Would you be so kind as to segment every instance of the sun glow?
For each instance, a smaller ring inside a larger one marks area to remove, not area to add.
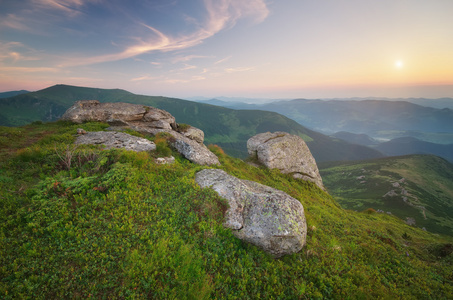
[[[401,69],[404,65],[402,60],[396,60],[395,62],[395,66],[397,69]]]

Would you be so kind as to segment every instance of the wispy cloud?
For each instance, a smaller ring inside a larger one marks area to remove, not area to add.
[[[19,42],[14,42],[2,43],[0,40],[0,61],[8,61],[14,63],[21,61],[30,61],[39,60],[39,58],[32,54],[36,54],[36,51],[25,46]]]
[[[61,70],[57,68],[45,67],[8,67],[0,66],[0,72],[11,72],[11,73],[15,72],[26,73],[31,73],[44,72],[48,73],[49,72],[60,72]]]
[[[150,35],[133,39],[135,42],[127,46],[121,52],[67,61],[61,64],[64,66],[79,65],[85,65],[118,60],[129,58],[142,54],[154,51],[160,51],[165,52],[185,49],[200,44],[206,39],[211,37],[223,29],[233,27],[239,18],[250,18],[255,22],[261,22],[268,16],[269,12],[266,5],[263,0],[251,0],[247,1],[239,0],[205,0],[204,2],[207,13],[206,19],[200,23],[201,25],[198,29],[191,33],[184,35],[179,35],[175,37],[164,33],[156,28],[142,22],[139,25],[148,29]],[[189,60],[197,56],[189,56],[180,58]],[[54,0],[41,0],[44,1],[56,1]]]
[[[87,2],[93,2],[95,1],[73,0],[32,0],[32,1],[36,6],[38,9],[45,10],[51,10],[51,9],[60,11],[65,13],[70,16],[75,16],[81,13],[80,8],[82,6]]]
[[[235,68],[226,68],[224,71],[227,73],[244,72],[254,70],[254,67],[237,67]]]
[[[210,56],[193,55],[187,55],[185,56],[177,56],[172,59],[172,63],[185,62],[189,61],[193,59],[202,58],[206,58]]]
[[[231,54],[230,56],[228,56],[213,63],[216,64],[214,65],[219,64],[225,62],[232,58]]]
[[[30,27],[26,25],[26,20],[16,14],[8,14],[5,16],[3,16],[1,21],[0,22],[0,27],[3,28],[7,27],[13,29],[22,31],[26,31],[30,30]]]
[[[134,82],[136,81],[140,81],[155,80],[160,78],[158,77],[147,75],[143,75],[145,76],[142,76],[130,79],[130,81]]]

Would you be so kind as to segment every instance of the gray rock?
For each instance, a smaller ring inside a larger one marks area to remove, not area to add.
[[[199,143],[202,144],[204,140],[204,132],[201,130],[197,128],[191,126],[184,132],[181,133],[186,137]]]
[[[220,165],[220,163],[217,156],[209,150],[206,146],[186,137],[181,134],[174,131],[169,133],[175,138],[174,141],[170,141],[171,145],[180,153],[186,158],[191,161],[197,164],[202,165]]]
[[[173,164],[175,162],[175,158],[172,156],[168,157],[160,157],[155,159],[155,162],[158,164]]]
[[[68,109],[63,115],[61,119],[64,120],[69,120],[76,123],[80,123],[88,121],[93,121],[106,122],[109,120],[116,121],[120,120],[123,122],[129,122],[141,120],[147,111],[147,106],[135,104],[116,102],[118,103],[101,103],[97,100],[82,100],[80,101],[76,101],[73,106]]]
[[[283,192],[258,183],[246,180],[241,180],[228,174],[224,170],[214,169],[205,169],[196,174],[195,180],[202,187],[211,187],[222,197],[228,200],[229,205],[224,226],[233,230],[235,236],[261,248],[275,257],[279,257],[300,251],[306,243],[307,226],[302,203]]]
[[[68,109],[62,117],[62,120],[67,120],[78,123],[89,121],[107,122],[111,125],[110,130],[115,130],[120,131],[129,128],[143,133],[156,134],[160,132],[167,132],[173,135],[175,139],[171,143],[183,156],[195,163],[203,165],[219,165],[220,163],[216,155],[211,152],[203,143],[204,135],[203,131],[194,127],[190,127],[184,135],[179,133],[174,130],[177,126],[175,119],[171,114],[163,110],[148,106],[126,103],[101,103],[97,100],[82,100],[74,103],[72,107]]]
[[[80,128],[77,128],[77,134],[81,135],[82,134],[86,134],[87,133],[84,129]]]
[[[283,132],[276,132],[272,133],[269,132],[256,135],[249,139],[247,143],[248,154],[257,158],[260,163],[271,169],[279,169],[282,173],[291,174],[296,178],[311,181],[318,185],[321,189],[325,190],[316,162],[305,142],[300,137]]]
[[[397,192],[396,194],[395,190],[390,190],[390,191],[386,193],[383,197],[392,197],[397,196]]]
[[[146,139],[133,136],[125,133],[119,132],[105,132],[101,131],[99,132],[87,132],[86,134],[78,136],[76,140],[76,144],[83,144],[104,145],[105,149],[118,148],[124,148],[127,150],[132,150],[137,152],[144,151],[153,151],[157,148],[154,143]]]

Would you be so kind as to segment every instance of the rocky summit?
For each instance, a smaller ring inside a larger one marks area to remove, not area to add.
[[[172,135],[173,138],[169,141],[176,150],[189,160],[197,164],[204,165],[219,165],[220,163],[216,155],[211,152],[203,143],[204,137],[204,133],[199,129],[190,126],[179,131],[179,125],[171,114],[163,110],[149,106],[119,102],[115,103],[101,103],[97,100],[81,100],[74,103],[63,115],[61,119],[71,121],[77,123],[82,123],[88,121],[94,121],[105,122],[111,125],[110,130],[120,131],[129,128],[140,132],[154,135],[160,132],[166,132]]]
[[[247,148],[249,155],[256,158],[260,163],[271,169],[278,169],[283,173],[288,174],[292,174],[294,178],[299,178],[305,180],[314,182],[321,189],[325,190],[316,162],[304,140],[298,136],[292,135],[285,132],[266,132],[254,136],[249,139],[247,143]]]
[[[82,135],[79,135],[76,140],[76,144],[85,144],[104,145],[104,149],[119,148],[123,148],[127,150],[132,150],[137,152],[144,151],[152,151],[156,150],[156,145],[152,142],[146,139],[133,136],[125,133],[119,132],[108,132],[101,131],[97,132],[88,132]]]
[[[298,252],[302,249],[306,242],[307,228],[304,209],[301,203],[284,192],[252,181],[242,180],[228,174],[224,170],[214,169],[205,169],[196,174],[195,180],[202,187],[210,187],[228,201],[229,207],[224,225],[232,230],[235,236],[259,247],[275,257],[279,257]]]

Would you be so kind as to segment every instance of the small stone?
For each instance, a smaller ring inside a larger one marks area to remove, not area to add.
[[[160,157],[155,159],[155,162],[158,164],[173,164],[175,162],[175,158],[172,156],[168,157]]]
[[[83,134],[87,134],[87,133],[84,129],[80,128],[77,129],[77,134],[82,135]]]

